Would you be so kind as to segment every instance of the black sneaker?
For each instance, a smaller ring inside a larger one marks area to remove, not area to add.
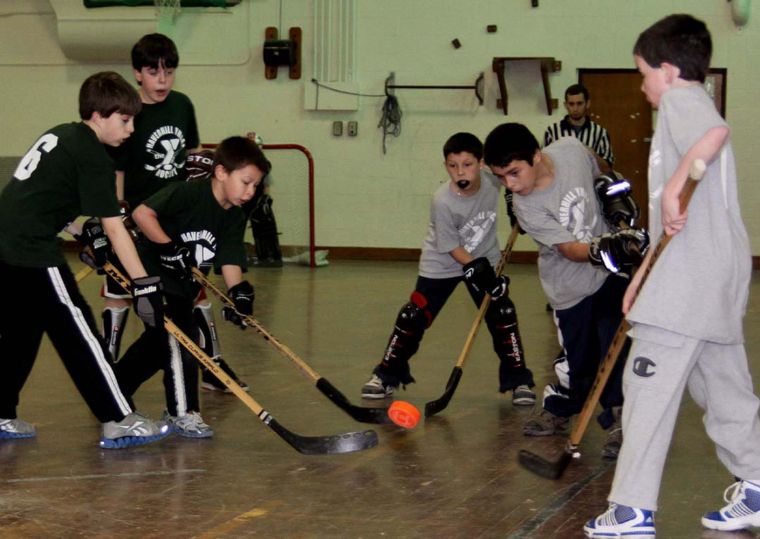
[[[219,391],[227,393],[231,393],[231,391],[210,371],[204,368],[202,371],[202,377],[201,388],[211,391]],[[224,360],[220,358],[214,360],[217,366],[245,391],[249,392],[249,387],[244,381],[240,380],[234,372]]]

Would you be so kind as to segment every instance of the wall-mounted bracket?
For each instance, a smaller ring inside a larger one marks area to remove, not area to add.
[[[275,27],[267,27],[265,30],[265,41],[263,51],[263,58],[265,65],[265,78],[270,80],[276,78],[278,67],[282,65],[288,66],[290,79],[300,79],[301,75],[301,58],[302,32],[300,27],[292,27],[289,31],[289,40],[278,40],[278,29]]]
[[[386,96],[393,95],[393,90],[398,89],[426,89],[431,90],[454,89],[464,89],[473,90],[480,106],[484,104],[484,74],[481,72],[473,85],[395,85],[395,75],[393,72],[385,79],[385,92]]]
[[[505,76],[505,65],[507,62],[526,61],[539,62],[546,104],[548,114],[551,115],[553,110],[558,108],[558,100],[551,97],[551,90],[549,80],[549,73],[560,71],[562,66],[561,61],[557,61],[552,57],[494,57],[492,63],[492,68],[497,77],[499,86],[500,98],[497,102],[497,106],[503,109],[504,115],[508,115],[508,97]]]

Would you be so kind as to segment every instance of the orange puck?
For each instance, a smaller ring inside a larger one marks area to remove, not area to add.
[[[395,400],[388,409],[387,413],[390,419],[396,424],[404,428],[409,429],[415,428],[421,416],[420,412],[415,406],[408,402],[401,400]]]

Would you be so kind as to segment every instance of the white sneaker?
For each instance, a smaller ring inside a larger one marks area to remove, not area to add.
[[[171,427],[173,432],[183,437],[198,438],[211,438],[214,434],[213,429],[205,423],[199,412],[192,411],[180,416],[171,416],[165,411],[164,418]]]
[[[724,494],[724,500],[729,503],[718,511],[707,513],[702,517],[701,522],[705,528],[724,531],[734,531],[752,527],[760,527],[760,482],[738,481],[727,488]]]
[[[373,374],[370,380],[363,385],[361,392],[362,399],[384,399],[392,396],[395,390],[394,386],[385,384],[381,378],[375,374]]]
[[[624,538],[628,539],[656,537],[653,511],[641,509],[610,503],[608,511],[587,522],[583,529],[586,536],[592,538]]]
[[[15,419],[0,419],[0,439],[13,439],[30,438],[36,436],[36,430],[33,425],[23,420],[17,418]]]
[[[532,391],[528,385],[520,385],[513,389],[512,400],[512,404],[516,406],[533,406],[536,401],[536,394]]]

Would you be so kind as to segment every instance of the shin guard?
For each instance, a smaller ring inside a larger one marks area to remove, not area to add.
[[[411,301],[405,304],[399,312],[381,362],[375,371],[389,385],[408,384],[414,382],[409,369],[409,360],[416,353],[425,331],[432,321],[432,316],[425,308],[428,300],[421,294],[415,291],[411,297]]]
[[[516,312],[514,304],[508,296],[503,296],[491,302],[485,316],[486,323],[492,337],[493,347],[500,360],[499,373],[500,392],[504,392],[513,389],[519,385],[534,386],[532,374],[525,364],[525,356],[520,336]]]
[[[214,359],[218,358],[220,354],[220,348],[216,330],[214,316],[211,304],[196,305],[193,309],[193,315],[200,332],[199,344],[206,354],[210,357]]]
[[[120,350],[120,346],[124,328],[126,324],[130,309],[127,307],[118,308],[108,307],[102,311],[104,338],[109,352],[114,362],[118,362]]]

